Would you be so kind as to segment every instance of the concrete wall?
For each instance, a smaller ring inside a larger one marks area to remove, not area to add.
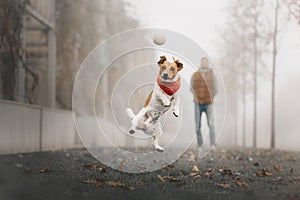
[[[0,128],[0,154],[6,153],[29,152],[34,151],[38,151],[40,147],[39,145],[40,131],[40,126],[41,110],[39,107],[27,106],[21,106],[20,104],[10,103],[6,101],[0,101]]]
[[[0,154],[41,151],[52,150],[75,147],[81,145],[76,138],[75,128],[71,111],[53,109],[8,101],[0,100]]]

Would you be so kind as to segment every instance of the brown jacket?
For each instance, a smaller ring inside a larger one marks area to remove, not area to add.
[[[200,68],[198,71],[193,74],[191,82],[191,86],[193,90],[194,96],[194,100],[196,103],[203,104],[211,104],[213,101],[213,97],[215,96],[216,92],[216,87],[215,78],[213,72],[211,68],[205,69]]]

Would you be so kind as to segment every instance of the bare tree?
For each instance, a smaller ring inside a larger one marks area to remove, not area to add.
[[[297,21],[300,26],[300,1],[298,0],[282,0],[282,1],[289,11],[289,12]]]
[[[248,1],[248,3],[245,7],[244,13],[245,13],[247,24],[253,29],[248,33],[250,34],[252,38],[251,42],[252,46],[253,68],[253,114],[254,112],[253,121],[253,146],[257,148],[257,99],[258,101],[257,92],[257,88],[258,70],[259,60],[263,60],[261,58],[266,48],[258,43],[268,43],[268,40],[266,40],[265,34],[267,34],[269,30],[266,30],[266,25],[264,19],[263,21],[264,5],[264,1],[262,0],[250,0],[252,1]]]
[[[23,46],[22,35],[23,25],[23,18],[26,14],[26,5],[29,5],[29,0],[1,0],[0,3],[0,73],[2,81],[2,91],[4,99],[13,100],[17,100],[15,93],[16,79],[16,71],[19,66],[23,67],[28,75],[32,77],[34,83],[31,88],[28,89],[28,95],[27,97],[30,104],[30,96],[33,92],[38,82],[38,76],[31,69],[26,66],[23,56],[25,54],[25,50]]]
[[[221,54],[220,62],[226,69],[225,77],[226,81],[226,87],[228,90],[228,95],[230,107],[229,114],[233,123],[232,131],[234,132],[234,142],[237,143],[238,132],[237,129],[239,105],[239,93],[242,87],[243,109],[243,135],[242,133],[243,141],[243,145],[245,145],[246,131],[246,94],[247,76],[249,73],[250,66],[249,53],[250,49],[248,43],[250,39],[248,32],[249,27],[247,25],[243,20],[243,6],[244,2],[237,1],[227,9],[228,14],[227,19],[227,23],[222,33]]]
[[[247,81],[248,83],[247,77],[251,74],[253,88],[252,92],[253,98],[253,146],[256,147],[257,137],[257,103],[258,99],[257,92],[258,88],[257,85],[257,81],[259,74],[259,69],[265,66],[263,58],[264,54],[266,54],[270,41],[269,36],[271,31],[265,16],[264,17],[265,9],[265,5],[264,0],[258,0],[240,1],[236,0],[231,4],[231,8],[228,9],[229,13],[228,21],[232,24],[225,28],[224,45],[222,46],[226,49],[227,55],[224,57],[228,60],[226,65],[233,65],[234,69],[230,68],[232,77],[233,72],[237,78],[234,82],[242,93],[242,107],[243,119],[242,123],[243,135],[243,145],[246,145],[246,127],[247,119],[246,111]]]
[[[273,37],[273,41],[272,64],[272,86],[271,105],[271,148],[275,148],[275,134],[276,136],[275,129],[275,83],[276,67],[277,49],[277,44],[278,26],[278,16],[279,4],[279,0],[276,0],[275,11],[275,20]]]

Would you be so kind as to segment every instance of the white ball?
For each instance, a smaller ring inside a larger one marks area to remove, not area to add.
[[[157,33],[153,35],[153,42],[157,45],[163,45],[166,41],[166,36],[164,34],[160,33]]]

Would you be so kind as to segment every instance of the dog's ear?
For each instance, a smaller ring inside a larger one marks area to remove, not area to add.
[[[175,63],[177,65],[178,71],[182,70],[183,68],[183,64],[178,60],[176,60]]]
[[[156,63],[159,65],[163,64],[167,59],[166,56],[162,55],[164,56],[160,56],[160,60]]]

